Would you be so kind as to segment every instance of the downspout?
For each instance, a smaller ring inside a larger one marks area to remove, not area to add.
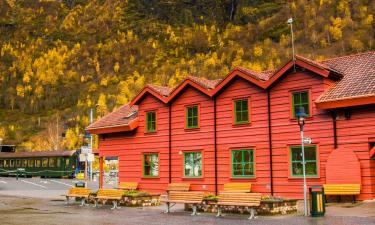
[[[172,105],[171,102],[168,106],[169,112],[168,116],[169,132],[168,138],[169,138],[168,142],[169,146],[168,158],[169,174],[169,183],[173,182],[172,181],[172,158],[171,160],[172,154],[172,132],[171,127],[172,129],[171,120]]]
[[[270,178],[270,183],[271,195],[275,194],[274,193],[273,186],[273,162],[272,151],[273,153],[272,146],[272,140],[271,115],[271,106],[270,91],[271,90],[267,89],[267,94],[268,118],[268,129],[269,147],[269,154]]]
[[[335,150],[338,146],[337,137],[337,113],[335,111],[331,111],[332,122],[333,126],[333,136],[334,148]]]
[[[216,102],[216,98],[214,95],[213,99],[214,103],[214,162],[215,184],[215,195],[219,194],[218,193],[218,179],[217,162],[217,117]]]

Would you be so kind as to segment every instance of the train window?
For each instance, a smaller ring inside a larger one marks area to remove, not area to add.
[[[29,159],[28,162],[28,167],[34,167],[34,160],[33,159]]]
[[[9,160],[4,160],[4,167],[9,167]]]
[[[60,167],[61,165],[61,159],[59,158],[57,158],[56,163],[57,163],[57,167]]]
[[[21,160],[17,159],[16,162],[16,167],[21,167]]]
[[[54,158],[49,158],[49,167],[55,167],[55,163],[56,159]]]
[[[35,167],[41,167],[41,161],[42,160],[39,159],[35,160]]]
[[[10,160],[10,167],[14,167],[15,161],[14,160]]]
[[[0,167],[3,167],[4,165],[4,161],[2,160],[0,160]]]
[[[27,167],[27,160],[25,158],[22,162],[22,167]]]
[[[47,167],[48,165],[48,158],[43,158],[42,163],[42,167]]]
[[[70,161],[68,157],[65,161],[65,165],[68,166],[69,166],[70,162]]]

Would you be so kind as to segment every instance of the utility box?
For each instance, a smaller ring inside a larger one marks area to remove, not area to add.
[[[321,217],[325,215],[325,199],[324,188],[321,186],[312,186],[309,188],[310,198],[310,213],[312,217]]]
[[[85,188],[86,186],[85,182],[81,181],[79,181],[75,183],[75,187]]]

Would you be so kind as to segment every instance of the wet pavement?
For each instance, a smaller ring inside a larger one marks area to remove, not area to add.
[[[0,181],[0,224],[20,224],[24,225],[35,224],[42,224],[46,225],[53,224],[75,225],[80,224],[88,225],[101,224],[120,224],[147,225],[158,224],[162,225],[169,224],[177,224],[181,225],[190,224],[203,224],[207,225],[214,224],[222,225],[227,224],[242,224],[299,225],[303,224],[314,225],[371,225],[375,224],[375,201],[363,202],[354,205],[350,203],[346,204],[328,204],[326,216],[322,218],[305,217],[299,214],[288,215],[284,216],[260,216],[256,219],[250,221],[247,219],[248,215],[226,215],[220,218],[216,218],[214,213],[202,213],[201,215],[192,217],[189,213],[184,211],[182,205],[178,205],[172,208],[172,214],[163,214],[164,206],[154,207],[135,208],[123,207],[118,210],[110,210],[110,206],[95,208],[88,206],[81,207],[77,204],[65,205],[63,194],[65,194],[74,181],[70,180],[56,180],[60,182],[49,181],[47,184],[42,180],[35,179],[31,180],[26,180],[39,185],[2,178]],[[89,185],[97,185],[94,183]]]

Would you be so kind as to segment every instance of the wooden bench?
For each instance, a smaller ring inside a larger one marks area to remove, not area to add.
[[[189,191],[190,189],[190,183],[170,183],[167,188],[167,192],[174,191]]]
[[[218,197],[218,201],[216,204],[218,210],[217,214],[217,218],[218,217],[222,216],[221,207],[222,206],[241,206],[250,208],[250,215],[249,219],[251,219],[255,218],[255,208],[259,207],[261,202],[261,193],[235,193],[223,192],[225,193],[220,193]]]
[[[92,191],[91,189],[86,188],[82,188],[72,187],[74,188],[70,188],[67,194],[65,195],[66,199],[66,203],[68,206],[69,202],[69,199],[72,198],[76,198],[81,199],[81,206],[86,205],[88,204],[85,204],[85,200],[89,198],[89,196]]]
[[[324,184],[323,186],[325,195],[339,195],[337,196],[346,195],[352,195],[353,197],[353,203],[357,202],[356,201],[355,196],[360,194],[360,184]]]
[[[192,204],[193,212],[191,215],[197,215],[197,204],[201,204],[203,200],[204,194],[203,192],[189,191],[170,191],[168,195],[168,199],[162,201],[166,203],[167,208],[165,212],[166,213],[170,213],[170,208],[174,206],[175,204],[179,203],[186,204]],[[174,203],[174,205],[170,206],[172,205],[169,204]]]
[[[118,185],[118,189],[127,190],[136,190],[138,187],[138,183],[136,182],[120,182]]]
[[[224,186],[224,190],[221,192],[243,193],[247,193],[251,192],[251,183],[237,182],[233,183],[225,183]]]
[[[95,198],[95,206],[93,207],[97,207],[99,201],[101,201],[103,205],[108,201],[112,201],[113,205],[114,206],[110,209],[119,209],[118,204],[122,199],[123,197],[123,190],[113,189],[99,189]]]

